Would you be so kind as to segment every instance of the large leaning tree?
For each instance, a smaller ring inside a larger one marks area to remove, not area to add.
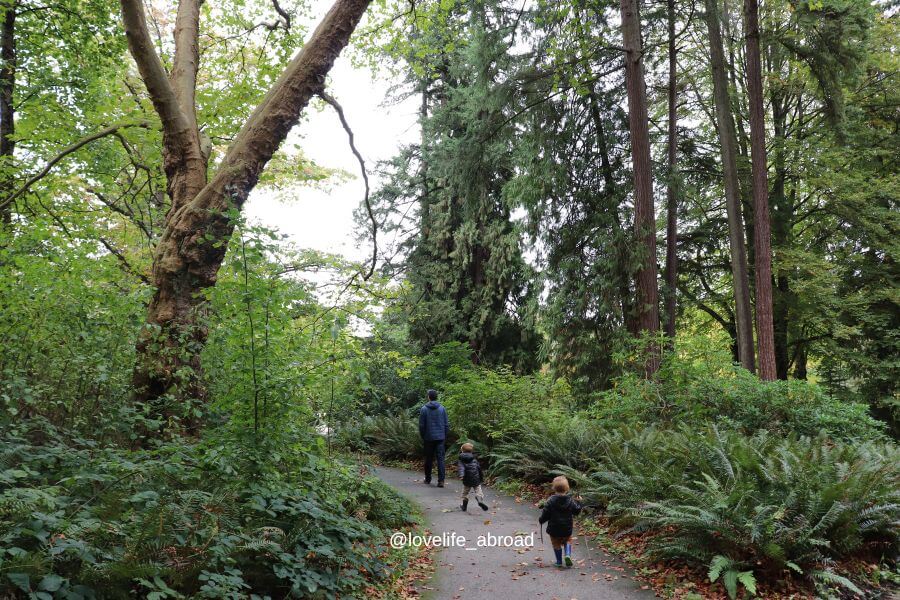
[[[352,34],[371,0],[337,0],[298,54],[290,62],[243,125],[218,165],[211,170],[209,145],[198,122],[196,100],[200,54],[200,20],[202,0],[178,0],[174,32],[174,51],[167,71],[151,37],[142,0],[120,0],[129,49],[162,125],[162,157],[171,207],[153,257],[151,282],[155,289],[147,310],[146,325],[139,338],[134,379],[136,400],[145,406],[149,415],[164,418],[178,413],[178,404],[167,405],[166,399],[204,398],[198,358],[208,335],[200,319],[206,290],[214,285],[234,227],[234,215],[241,209],[265,167],[314,95],[324,93],[325,77]],[[189,430],[198,426],[190,417],[185,422]],[[223,81],[221,90],[229,86]]]

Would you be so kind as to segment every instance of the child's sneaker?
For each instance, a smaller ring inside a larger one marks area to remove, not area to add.
[[[479,507],[484,511],[486,511],[490,508],[483,502],[478,502]]]

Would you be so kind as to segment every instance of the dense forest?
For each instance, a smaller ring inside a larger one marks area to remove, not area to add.
[[[636,548],[635,569],[666,574],[656,593],[676,598],[887,598],[900,584],[900,267],[900,41],[895,3],[864,0],[681,0],[675,1],[335,0],[333,4],[275,1],[3,0],[0,39],[0,598],[415,598],[406,580],[423,554],[387,545],[390,532],[428,528],[415,503],[369,473],[371,464],[420,458],[423,444],[416,422],[428,389],[436,390],[449,415],[448,462],[465,441],[475,442],[490,482],[509,490],[533,489],[564,473],[588,508],[580,526],[620,554]],[[366,191],[355,216],[365,262],[319,251],[245,216],[252,198],[349,176],[309,160],[291,135],[317,110],[338,112],[342,126],[333,141],[358,159]],[[391,84],[392,101],[419,105],[417,139],[384,162],[367,161],[354,144],[353,115],[332,92],[330,70],[340,54]]]

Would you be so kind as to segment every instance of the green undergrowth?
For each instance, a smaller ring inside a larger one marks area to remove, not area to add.
[[[320,439],[298,434],[289,445],[281,437],[277,450],[260,441],[256,447],[216,436],[193,442],[182,439],[138,450],[102,445],[85,438],[73,438],[44,422],[34,420],[6,430],[0,444],[0,594],[36,598],[204,598],[285,597],[322,598],[353,597],[370,587],[389,583],[403,568],[406,559],[391,552],[386,541],[390,531],[417,525],[411,504],[376,479],[363,474],[356,465],[327,459]]]
[[[900,448],[875,433],[870,441],[834,439],[826,430],[810,436],[763,429],[751,434],[739,428],[685,424],[659,426],[613,425],[585,414],[520,425],[518,431],[498,440],[489,455],[491,478],[503,489],[516,495],[528,491],[527,484],[545,484],[557,474],[566,474],[590,508],[608,520],[611,536],[632,533],[647,536],[646,556],[652,560],[686,565],[716,581],[733,597],[782,581],[817,591],[823,597],[837,593],[860,594],[891,579],[900,542],[897,525],[900,511]],[[364,439],[377,438],[384,429],[394,434],[389,443],[393,449],[404,447],[403,436],[418,436],[416,429],[401,424],[405,417],[381,417],[379,424],[395,421],[389,427],[368,429]],[[396,462],[418,455],[394,452],[388,460]],[[871,565],[866,569],[850,569],[853,564]]]
[[[500,478],[542,483],[554,474],[566,474],[586,503],[608,518],[616,533],[649,533],[648,555],[657,560],[670,560],[708,569],[710,580],[721,580],[732,597],[741,589],[753,592],[758,583],[793,578],[824,589],[836,587],[861,593],[860,586],[833,567],[854,560],[883,565],[890,572],[900,544],[897,527],[900,516],[900,450],[891,442],[841,443],[824,436],[779,435],[763,431],[751,436],[735,431],[683,426],[675,428],[606,428],[571,419],[572,436],[559,435],[560,424],[523,426],[523,434],[496,447],[492,472]]]

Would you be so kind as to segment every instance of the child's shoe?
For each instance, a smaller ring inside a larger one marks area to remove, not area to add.
[[[484,511],[486,511],[490,508],[483,502],[478,502],[479,507]]]
[[[463,511],[467,511],[468,499],[469,498],[466,498],[462,500],[461,510]]]
[[[565,546],[565,555],[564,559],[565,561],[565,565],[570,568],[573,566],[573,561],[571,557],[571,543],[567,543]]]
[[[556,558],[556,566],[561,568],[563,566],[562,559],[562,550],[561,548],[559,549],[554,549],[554,553]]]

